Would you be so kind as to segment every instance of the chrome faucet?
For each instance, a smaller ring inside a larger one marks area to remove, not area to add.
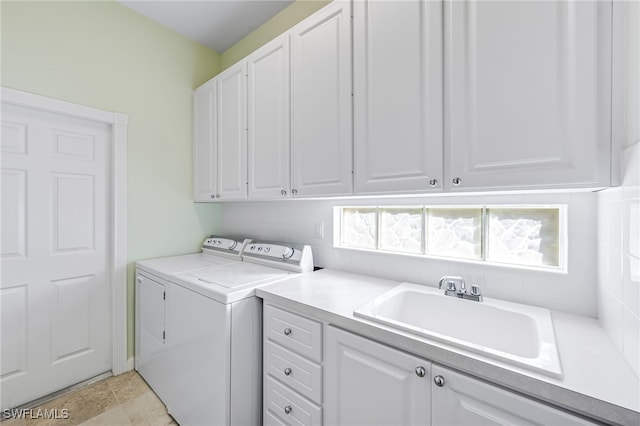
[[[447,296],[451,296],[479,302],[482,301],[482,297],[480,289],[476,284],[472,285],[470,292],[467,291],[466,284],[462,277],[450,276],[443,276],[439,282],[439,289],[444,289],[444,294]]]

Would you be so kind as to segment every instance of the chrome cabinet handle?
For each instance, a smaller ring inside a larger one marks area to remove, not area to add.
[[[220,194],[216,194],[215,197],[216,199],[220,198]]]
[[[284,369],[284,374],[287,376],[291,375],[292,371],[292,369],[288,367]]]
[[[438,375],[434,377],[434,381],[435,385],[439,387],[443,387],[445,383],[445,380],[443,376],[439,375]]]
[[[453,177],[452,183],[455,185],[460,185],[461,183],[461,179],[459,177],[455,177],[454,179]]]
[[[429,185],[432,187],[436,187],[438,184],[438,180],[436,179],[432,179],[429,181]]]
[[[216,197],[216,195],[214,194],[210,194],[210,198],[213,199],[217,198]]]
[[[284,196],[286,196],[287,192],[286,190],[282,189],[281,191],[281,195]]]
[[[291,190],[291,192],[293,195],[297,194],[298,190],[297,192],[297,188],[296,190],[295,188]]]
[[[422,366],[418,366],[417,368],[416,366],[415,372],[418,377],[424,377],[426,374],[426,369]]]
[[[292,331],[290,328],[285,328],[284,330],[284,334],[288,336],[289,335],[293,332]]]
[[[284,411],[286,414],[290,414],[292,410],[292,408],[289,404],[288,406],[284,407]]]

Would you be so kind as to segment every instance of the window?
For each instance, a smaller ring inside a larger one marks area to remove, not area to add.
[[[335,207],[336,232],[335,245],[340,247],[428,256],[557,269],[564,269],[564,253],[566,242],[564,227],[566,206],[365,206],[361,207]]]

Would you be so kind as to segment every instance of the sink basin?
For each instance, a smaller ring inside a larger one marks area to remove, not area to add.
[[[442,290],[415,284],[403,283],[382,295],[370,303],[354,311],[354,315],[486,356],[553,377],[562,378],[562,374],[550,312],[546,309],[488,298],[480,302],[470,301],[444,295]]]

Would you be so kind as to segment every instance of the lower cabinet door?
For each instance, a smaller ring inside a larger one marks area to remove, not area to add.
[[[324,409],[325,425],[428,425],[430,421],[430,363],[420,358],[330,326],[327,330],[327,354],[325,368],[325,394]]]
[[[479,426],[490,425],[589,425],[595,424],[581,418],[495,386],[433,364],[432,369],[433,380],[432,399],[432,426],[459,425]]]

